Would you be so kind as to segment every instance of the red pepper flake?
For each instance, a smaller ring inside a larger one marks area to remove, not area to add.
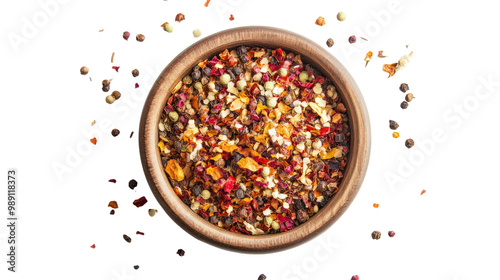
[[[113,68],[117,73],[118,71],[120,67],[121,66],[112,66],[112,70]]]
[[[96,247],[94,243],[93,245],[89,246],[93,249],[96,249],[94,248]]]
[[[118,207],[118,205],[116,201],[110,201],[108,205],[108,207],[112,207],[110,208],[117,209]]]
[[[355,276],[352,276],[351,280],[359,280],[359,276],[357,275],[353,275]]]
[[[204,5],[205,7],[209,7],[208,6],[210,2],[210,0],[206,0],[206,1]]]
[[[375,203],[373,205],[374,208],[378,208],[379,206],[379,204]]]
[[[422,190],[420,195],[424,195],[422,194],[426,193],[426,190],[424,189]]]
[[[137,83],[135,83],[135,88],[138,88],[139,86],[139,84]]]
[[[233,21],[234,19],[234,17],[232,13],[229,18],[230,21]]]
[[[116,183],[117,182],[116,179],[111,179],[107,182]]]
[[[383,50],[379,50],[381,51],[378,51],[378,57],[383,58],[388,57],[384,55],[383,54]]]
[[[366,56],[364,60],[366,61],[365,67],[367,66],[371,59],[373,55],[373,53],[374,52],[370,51],[366,54]]]
[[[133,203],[136,207],[140,207],[146,204],[147,202],[147,200],[144,196],[140,198],[135,200]]]
[[[90,139],[90,141],[92,144],[96,145],[97,141],[98,140],[94,137],[95,138]]]
[[[383,69],[381,69],[385,72],[389,73],[389,74],[388,78],[389,77],[393,76],[396,72],[396,69],[395,71],[397,64],[398,63],[395,63],[391,64],[385,64],[383,65]]]
[[[136,234],[139,235],[144,235],[144,233],[139,231],[137,231]]]

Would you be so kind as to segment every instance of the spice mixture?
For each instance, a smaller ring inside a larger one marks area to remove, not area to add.
[[[287,231],[305,222],[325,205],[337,191],[347,162],[350,139],[350,131],[346,109],[332,83],[309,65],[303,63],[300,56],[280,49],[275,50],[241,46],[235,49],[226,50],[211,59],[200,62],[175,86],[162,114],[159,124],[159,146],[163,166],[178,197],[201,217],[213,224],[231,231],[254,235]]]

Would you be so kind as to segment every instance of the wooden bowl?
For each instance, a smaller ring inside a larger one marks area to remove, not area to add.
[[[245,253],[259,253],[277,251],[296,246],[311,239],[331,226],[346,210],[356,195],[364,178],[368,164],[370,147],[370,130],[368,114],[362,95],[354,80],[340,62],[321,46],[302,36],[283,29],[253,26],[230,29],[209,36],[190,46],[176,57],[162,72],[153,86],[145,103],[141,118],[139,134],[140,153],[144,172],[153,193],[158,201],[170,217],[182,228],[196,238],[221,248]],[[172,89],[180,79],[189,73],[193,66],[204,59],[211,58],[226,49],[236,47],[242,45],[275,48],[279,47],[301,55],[303,61],[310,64],[332,81],[346,106],[351,129],[351,143],[349,158],[344,177],[341,182],[340,189],[322,209],[306,222],[289,231],[281,233],[252,236],[231,232],[213,225],[199,216],[180,200],[174,192],[162,167],[157,143],[159,118]]]

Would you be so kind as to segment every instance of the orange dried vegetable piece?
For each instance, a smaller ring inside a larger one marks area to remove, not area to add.
[[[171,92],[172,94],[175,93],[182,87],[183,83],[182,81],[179,81],[176,85],[172,90]]]
[[[262,110],[267,109],[267,106],[264,105],[260,103],[257,104],[256,113],[259,114]]]
[[[365,67],[367,66],[371,59],[373,55],[373,53],[374,52],[370,51],[366,54],[366,56],[364,60],[366,61]]]
[[[90,141],[92,144],[96,145],[97,141],[98,140],[94,137],[95,138],[90,139]]]
[[[330,159],[334,157],[336,157],[337,158],[342,156],[342,151],[340,149],[334,148],[333,149],[328,152],[328,153],[321,155],[321,158],[327,160],[325,159]]]
[[[420,195],[424,195],[422,194],[426,193],[426,190],[424,189],[422,190]]]
[[[341,118],[341,114],[339,113],[337,113],[333,115],[331,120],[333,123],[337,123]]]
[[[228,49],[226,49],[221,53],[219,55],[220,59],[223,60],[228,60],[230,56]]]
[[[378,208],[379,206],[379,204],[375,203],[373,205],[374,208]]]
[[[205,7],[209,7],[208,6],[211,0],[206,0],[206,1],[204,5]]]
[[[228,142],[229,141],[223,141],[220,146],[223,151],[227,152],[232,153],[233,151],[238,149],[238,146],[236,144]]]
[[[271,122],[269,122],[265,125],[264,130],[264,134],[268,134],[268,131],[273,128],[275,128],[274,124]]]
[[[258,136],[254,136],[254,139],[258,142],[262,143],[264,145],[268,144],[267,143],[267,137],[264,135],[256,135]]]
[[[278,109],[280,110],[282,114],[286,114],[291,111],[291,108],[282,102],[281,101],[278,105]]]
[[[110,207],[114,209],[117,209],[118,207],[118,205],[116,201],[111,201],[108,203],[108,207]]]
[[[291,138],[292,133],[293,135],[294,130],[293,126],[289,123],[285,123],[287,124],[279,124],[277,130],[280,134],[286,138]]]
[[[242,102],[246,104],[249,104],[249,100],[250,101],[248,96],[243,92],[239,92],[238,95]]]
[[[253,53],[253,57],[259,58],[260,57],[261,57],[266,53],[265,50],[261,49],[263,50],[258,51]]]
[[[253,159],[249,157],[246,157],[237,162],[238,165],[242,168],[247,169],[253,172],[257,172],[263,166],[261,166]]]
[[[172,179],[177,181],[181,181],[185,179],[184,173],[182,169],[179,165],[177,161],[177,160],[172,159],[168,161],[165,170],[167,173],[171,178]]]
[[[164,152],[165,146],[164,142],[162,141],[164,140],[160,140],[158,143],[158,147],[159,147],[161,152]]]
[[[383,50],[379,50],[381,51],[378,51],[378,57],[380,58],[384,58],[388,56],[383,55]]]
[[[234,20],[234,18],[233,14],[231,14],[229,20],[232,21]]]
[[[223,156],[221,154],[218,154],[214,156],[210,159],[214,161],[220,160],[219,159]]]
[[[279,202],[278,200],[273,198],[271,202],[271,206],[276,209],[279,207]]]
[[[385,64],[383,65],[383,69],[381,69],[385,72],[389,73],[389,74],[388,78],[392,76],[396,73],[396,69],[397,63],[392,63],[394,64]]]
[[[239,110],[244,107],[245,107],[245,103],[239,98],[236,99],[231,103],[230,108],[231,111],[235,111]]]
[[[206,169],[206,173],[211,176],[214,180],[217,180],[223,177],[223,175],[219,167],[210,166],[212,167],[210,167]]]

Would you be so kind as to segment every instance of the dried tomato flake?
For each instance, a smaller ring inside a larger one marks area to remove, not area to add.
[[[141,207],[147,203],[147,199],[143,196],[144,197],[140,197],[140,198],[135,200],[133,203],[136,207]]]

